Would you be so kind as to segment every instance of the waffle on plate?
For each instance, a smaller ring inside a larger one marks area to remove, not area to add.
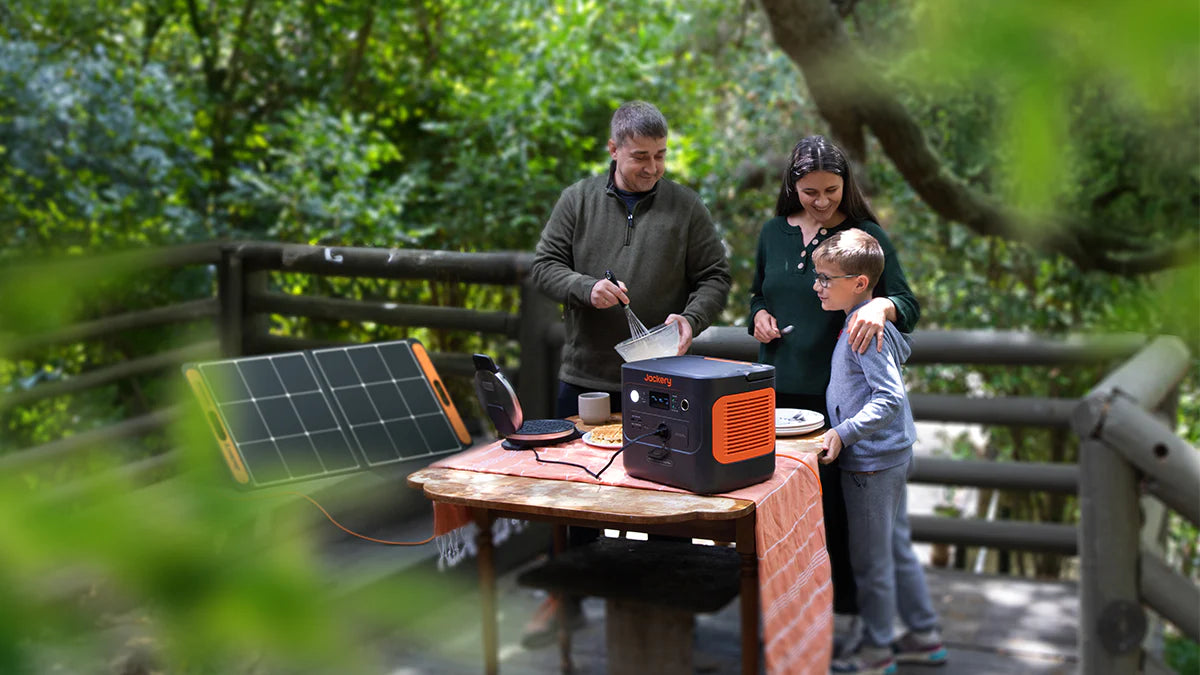
[[[622,424],[617,423],[598,426],[592,429],[590,438],[594,441],[599,443],[616,444],[623,442],[622,431]]]

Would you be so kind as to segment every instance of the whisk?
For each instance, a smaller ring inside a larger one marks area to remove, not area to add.
[[[646,336],[649,332],[625,302],[620,302],[626,315],[632,338],[636,339]],[[615,285],[619,285],[611,270],[606,270],[604,277]]]

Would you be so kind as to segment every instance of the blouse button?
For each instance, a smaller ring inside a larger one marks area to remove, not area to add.
[[[805,266],[803,262],[802,262],[798,264],[797,269],[799,270],[803,270]]]
[[[803,257],[805,257],[807,252],[805,251],[807,250],[801,250],[800,252],[800,256]]]
[[[823,235],[827,234],[827,229],[823,228],[819,230],[819,232],[822,236]]]

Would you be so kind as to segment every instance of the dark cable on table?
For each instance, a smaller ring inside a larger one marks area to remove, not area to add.
[[[664,424],[660,423],[658,428],[650,432],[643,434],[632,439],[615,452],[609,459],[605,466],[597,472],[593,472],[585,466],[575,463],[566,461],[542,459],[539,454],[537,448],[528,448],[534,455],[537,462],[545,464],[559,464],[579,468],[597,480],[601,480],[601,475],[609,468],[617,456],[627,448],[639,441],[650,436],[657,435],[662,436],[664,442],[663,447],[665,448],[666,434],[669,433],[669,428]]]

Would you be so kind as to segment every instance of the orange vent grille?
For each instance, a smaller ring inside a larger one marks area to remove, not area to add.
[[[774,412],[775,408],[775,390],[767,388],[725,396],[717,400],[713,407],[713,456],[719,463],[728,464],[764,455],[773,451],[775,446]]]

